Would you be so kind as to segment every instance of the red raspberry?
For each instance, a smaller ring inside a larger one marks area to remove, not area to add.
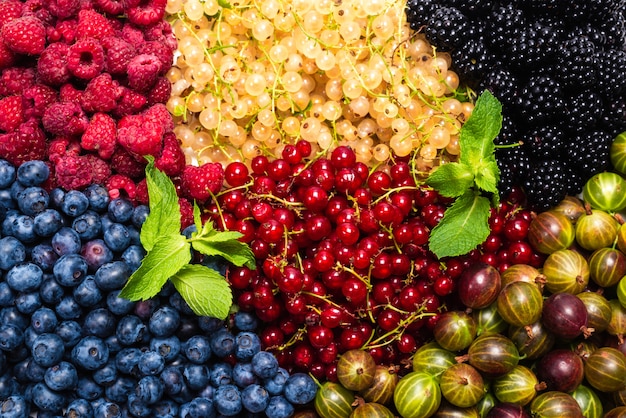
[[[180,174],[183,170],[185,166],[185,156],[182,150],[180,143],[173,132],[169,132],[164,135],[163,142],[163,148],[160,156],[155,162],[155,166],[169,176],[174,176]]]
[[[78,24],[76,30],[76,37],[79,39],[92,37],[100,40],[108,36],[114,36],[115,32],[113,26],[107,17],[93,10],[81,10],[78,14]]]
[[[119,118],[129,115],[133,115],[140,112],[144,109],[148,102],[147,98],[140,93],[128,88],[123,88],[122,96],[118,103],[118,107],[114,110],[113,114]]]
[[[94,6],[96,9],[113,16],[123,14],[124,6],[124,0],[94,0]]]
[[[1,32],[4,43],[10,50],[18,54],[33,55],[38,55],[42,53],[46,45],[46,30],[42,21],[33,16],[23,16],[12,20],[4,25]]]
[[[167,47],[172,51],[175,51],[177,48],[177,41],[172,29],[172,25],[164,19],[144,29],[144,36],[147,41],[155,41]]]
[[[81,104],[84,110],[88,112],[110,112],[116,108],[123,92],[122,88],[116,80],[113,80],[109,73],[102,73],[93,79],[88,83],[82,96]]]
[[[61,86],[59,90],[59,101],[64,102],[72,102],[76,103],[81,104],[82,102],[83,91],[77,89],[73,84],[68,83]]]
[[[118,174],[123,175],[132,179],[137,180],[143,177],[145,173],[145,168],[146,162],[142,157],[143,162],[127,151],[124,148],[118,147],[112,156],[109,163],[112,170]]]
[[[47,0],[47,5],[48,9],[52,15],[56,16],[60,20],[64,20],[76,15],[79,10],[81,5],[80,0]]]
[[[193,224],[194,222],[193,210],[193,206],[191,202],[183,197],[179,198],[179,203],[181,218],[181,230]]]
[[[58,185],[66,190],[82,189],[92,183],[92,165],[90,161],[86,156],[74,155],[69,154],[59,158],[56,162],[55,171],[55,178]]]
[[[132,44],[118,37],[113,36],[111,37],[107,37],[102,40],[102,45],[105,51],[106,59],[106,70],[113,75],[125,75],[129,62],[136,54],[136,49]]]
[[[22,16],[29,16],[38,18],[41,22],[47,25],[52,25],[55,19],[48,9],[45,0],[27,0],[24,4],[22,11]]]
[[[149,105],[151,106],[158,103],[166,104],[169,99],[171,95],[171,84],[167,78],[163,77],[159,77],[156,82],[154,86],[147,93],[148,106]]]
[[[5,45],[2,36],[0,32],[0,69],[4,69],[10,67],[15,64],[16,60],[16,55]]]
[[[126,9],[127,16],[130,22],[137,25],[148,26],[156,23],[162,20],[165,14],[165,7],[167,3],[167,0],[143,0],[137,5]]]
[[[0,16],[2,16],[2,20],[0,22],[0,28],[9,22],[21,16],[23,9],[23,3],[17,0],[4,0],[0,2]]]
[[[67,60],[70,47],[64,43],[58,42],[49,45],[42,53],[39,58],[37,64],[37,72],[40,80],[44,83],[53,86],[57,86],[69,82],[71,75],[67,67]]]
[[[34,84],[36,75],[35,70],[31,67],[10,67],[3,70],[0,79],[0,96],[6,96],[18,94],[22,94],[24,90]]]
[[[136,184],[129,178],[125,176],[119,174],[115,174],[110,177],[106,183],[105,187],[108,189],[110,198],[115,199],[124,196],[124,195],[131,199],[134,199],[136,194]]]
[[[24,109],[22,96],[17,95],[6,97],[0,100],[0,129],[6,132],[10,132],[17,128],[24,120]]]
[[[141,54],[136,56],[129,62],[127,70],[129,87],[142,92],[148,90],[153,87],[161,71],[162,64],[158,57],[152,54]]]
[[[105,113],[95,113],[91,119],[87,128],[83,134],[81,140],[81,145],[83,149],[97,152],[101,159],[109,160],[115,151],[117,132],[115,120],[110,116]]]
[[[100,158],[94,155],[86,155],[87,159],[91,165],[92,173],[92,183],[100,184],[104,184],[111,175],[111,170],[108,163]]]
[[[57,102],[47,107],[41,120],[46,131],[53,134],[63,136],[76,136],[82,134],[89,124],[89,120],[78,103],[74,102]]]
[[[165,75],[172,66],[173,59],[173,51],[166,45],[160,42],[154,41],[148,41],[143,44],[138,50],[140,54],[150,54],[155,56],[158,58],[161,65],[161,69],[158,75]]]
[[[23,123],[14,131],[0,136],[0,157],[5,159],[17,167],[28,160],[41,160],[45,158],[46,144],[46,137],[36,121],[32,119]]]
[[[63,43],[70,45],[75,42],[76,36],[76,31],[78,23],[78,19],[65,19],[67,20],[58,21],[54,31],[58,33],[55,37],[59,37],[59,41],[65,42]],[[50,44],[52,44],[50,41],[49,39]]]
[[[105,58],[103,48],[99,41],[93,38],[78,39],[70,48],[67,59],[67,68],[73,75],[79,78],[89,80],[95,77],[103,71]]]
[[[162,147],[162,139],[165,131],[160,123],[154,123],[146,118],[141,114],[137,115],[128,115],[123,117],[118,124],[118,141],[126,150],[137,156],[151,155],[156,156],[160,154]]]
[[[218,163],[207,163],[199,167],[188,165],[184,168],[181,178],[181,190],[184,195],[190,199],[200,202],[205,202],[211,197],[211,193],[216,194],[221,190],[224,180],[224,171],[222,165]]]
[[[35,118],[40,119],[42,118],[46,108],[53,103],[57,101],[58,97],[56,90],[44,84],[38,83],[25,89],[23,95],[25,110],[25,119]]]
[[[76,140],[65,137],[57,137],[49,142],[47,151],[48,159],[55,164],[56,164],[61,157],[68,155],[72,155],[77,156],[81,153],[82,149],[78,141]]]
[[[132,45],[132,46],[136,48],[140,48],[143,43],[145,42],[145,38],[142,29],[130,23],[126,23],[123,27],[121,33],[121,38]]]
[[[144,114],[147,123],[159,127],[155,129],[161,130],[165,133],[168,132],[172,132],[174,128],[174,124],[173,119],[171,115],[164,104],[159,103],[152,106],[145,111]]]
[[[148,204],[149,202],[149,198],[146,179],[145,178],[143,179],[137,183],[136,187],[135,196],[136,201],[140,204]]]

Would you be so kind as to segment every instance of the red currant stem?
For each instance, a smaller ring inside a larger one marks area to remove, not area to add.
[[[373,315],[373,310],[371,309],[366,309],[367,314],[371,323],[374,324],[376,323],[376,320]],[[368,307],[369,307],[370,299],[370,293],[372,293],[368,291],[366,295],[366,302],[365,306]]]
[[[222,227],[223,225],[224,230],[228,230],[223,214],[223,212],[219,203],[215,195],[209,189],[208,191],[212,198],[215,203],[218,214],[222,222]]]
[[[417,311],[412,313],[407,317],[399,322],[398,326],[394,329],[380,336],[374,340],[369,340],[365,344],[361,349],[368,349],[380,347],[384,346],[400,338],[408,325],[409,325],[416,320],[435,315],[435,313],[427,312]],[[387,338],[392,337],[391,340]]]
[[[322,385],[318,379],[310,373],[309,374],[317,386],[320,388],[322,387]]]
[[[288,206],[296,208],[300,208],[304,209],[304,205],[300,203],[296,202],[290,202],[284,199],[278,197],[271,194],[252,194],[252,197],[257,198],[264,198],[269,200],[273,200],[278,202],[285,206]]]
[[[356,278],[361,281],[365,284],[368,290],[371,290],[372,286],[370,282],[369,277],[365,278],[357,273],[357,272],[350,267],[347,267],[337,263],[337,267],[338,265],[342,270],[351,274]]]
[[[239,186],[233,187],[229,187],[222,190],[215,195],[217,197],[221,196],[227,193],[238,190],[247,189],[253,185],[254,183],[255,182],[251,181],[247,183]]]
[[[395,238],[391,227],[388,227],[379,222],[379,225],[381,229],[388,233],[390,238],[392,239],[394,246],[396,250],[399,254],[402,254],[402,251]]]
[[[351,316],[351,317],[356,319],[356,316],[345,308],[345,307],[332,300],[320,295],[307,291],[301,291],[300,293],[303,295],[314,297],[321,300],[338,309],[347,313]]]
[[[514,143],[508,144],[496,144],[495,147],[497,149],[506,149],[518,147],[523,145],[523,141],[520,140],[520,141]]]
[[[398,187],[391,189],[387,190],[384,194],[380,196],[371,203],[374,204],[378,203],[384,199],[388,198],[391,194],[395,192],[407,190],[408,191],[416,191],[418,188],[415,186],[400,186],[402,187]]]
[[[297,342],[302,340],[306,331],[307,327],[305,324],[304,326],[298,329],[291,337],[288,341],[277,347],[272,347],[279,351],[281,351],[291,346]]]
[[[347,198],[349,201],[353,202],[352,208],[355,210],[355,215],[357,219],[360,219],[361,209],[360,211],[360,206],[354,197],[350,195],[348,195]]]

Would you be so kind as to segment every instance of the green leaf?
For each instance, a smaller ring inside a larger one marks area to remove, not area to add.
[[[489,234],[488,220],[490,212],[490,200],[469,190],[457,199],[445,212],[444,216],[431,232],[429,239],[429,249],[439,258],[462,255],[467,253],[475,248],[485,240]]]
[[[196,228],[196,234],[202,231],[202,222],[200,209],[196,201],[194,201],[193,208],[193,214],[194,224]]]
[[[224,258],[228,261],[238,266],[245,266],[251,269],[256,269],[256,263],[254,255],[248,245],[237,240],[221,241],[214,241],[212,237],[206,239],[197,237],[191,241],[192,246],[196,251],[209,256],[220,256]]]
[[[218,0],[218,5],[223,8],[227,9],[231,9],[232,7],[232,6],[228,1],[224,0]]]
[[[190,264],[183,267],[174,275],[170,279],[173,284],[183,298],[196,315],[214,317],[220,319],[224,319],[228,316],[232,303],[232,292],[229,285],[222,275],[211,269],[202,265],[198,265]]]
[[[149,299],[157,294],[170,277],[177,273],[180,269],[191,261],[190,245],[182,234],[162,236],[156,241],[151,251],[149,251],[142,261],[140,267],[133,273],[120,293],[119,296],[133,301]]]
[[[149,197],[149,204],[150,212],[141,228],[140,236],[140,240],[143,246],[148,252],[152,250],[158,240],[163,236],[176,235],[180,235],[181,223],[181,218],[179,202],[175,187],[169,177],[159,170],[154,167],[154,158],[150,156],[146,158],[150,161],[146,167],[146,179]]]
[[[502,104],[486,89],[476,101],[475,106],[470,116],[461,128],[459,137],[460,153],[460,161],[466,164],[470,167],[476,167],[481,160],[493,156],[495,149],[493,141],[500,131],[502,124]]]
[[[440,166],[430,174],[426,181],[427,184],[437,190],[442,195],[446,197],[457,197],[463,194],[468,188],[472,187],[474,181],[474,177],[470,168],[463,163],[447,163]]]
[[[475,182],[478,187],[482,190],[486,192],[493,193],[497,193],[497,186],[499,179],[499,169],[496,161],[494,157],[492,159],[484,161],[478,169],[475,178]]]

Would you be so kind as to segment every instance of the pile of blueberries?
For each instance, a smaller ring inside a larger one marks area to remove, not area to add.
[[[147,417],[207,418],[232,416],[281,418],[293,416],[298,406],[310,403],[315,397],[317,385],[309,375],[301,373],[290,374],[281,367],[273,354],[263,351],[257,333],[258,319],[250,313],[236,312],[226,321],[196,316],[171,284],[167,284],[157,297],[135,303],[117,296],[146,253],[140,243],[140,227],[150,212],[147,206],[133,204],[125,198],[110,199],[105,188],[95,184],[82,191],[45,190],[49,169],[42,161],[29,161],[16,168],[4,160],[0,160],[0,350],[0,418],[49,417],[98,418]]]

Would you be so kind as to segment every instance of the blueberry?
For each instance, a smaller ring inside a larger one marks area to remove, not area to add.
[[[17,179],[23,186],[36,186],[41,184],[47,180],[50,174],[49,168],[44,161],[37,160],[23,162],[17,169]]]
[[[42,271],[48,272],[52,271],[54,265],[59,257],[58,255],[49,244],[45,243],[41,243],[34,246],[31,251],[31,261],[40,267]]]
[[[308,374],[302,373],[295,373],[289,377],[285,383],[284,394],[285,397],[290,403],[298,405],[303,405],[310,402],[314,399],[317,392],[317,386],[314,380]]]
[[[97,212],[101,212],[105,210],[108,206],[110,200],[108,192],[106,188],[100,185],[96,184],[92,184],[87,187],[83,192],[89,201],[89,207],[93,210]]]
[[[4,351],[11,351],[16,349],[23,344],[24,340],[24,334],[23,330],[14,325],[11,325],[7,323],[0,323],[0,349]]]
[[[0,418],[28,418],[30,413],[30,403],[23,397],[25,396],[15,394],[5,398],[0,404]]]
[[[135,347],[126,347],[119,351],[115,356],[115,363],[117,368],[119,372],[129,375],[134,374],[138,367],[142,352],[139,348]]]
[[[76,394],[79,398],[85,399],[89,401],[93,401],[99,398],[103,395],[103,389],[100,385],[96,384],[93,380],[85,376],[79,377],[79,381],[77,385]]]
[[[107,245],[112,251],[117,252],[121,252],[125,250],[130,244],[130,234],[127,228],[123,224],[117,223],[112,223],[109,227],[105,229],[103,234],[104,240]]]
[[[52,236],[51,241],[51,245],[56,253],[61,256],[67,254],[75,254],[79,252],[81,247],[81,243],[80,238],[77,232],[71,228],[64,226]]]
[[[279,367],[278,371],[275,376],[271,378],[263,380],[264,386],[268,392],[272,395],[278,395],[283,393],[284,387],[286,382],[289,377],[289,373],[285,368]]]
[[[55,334],[57,334],[61,338],[66,349],[74,347],[80,340],[82,336],[82,332],[80,324],[78,322],[71,320],[66,320],[59,323],[55,330]]]
[[[13,306],[15,301],[15,294],[6,281],[0,281],[0,307],[4,307]]]
[[[22,214],[19,210],[9,209],[4,214],[4,218],[2,221],[2,227],[1,231],[3,235],[8,236],[13,236],[13,224],[16,219]]]
[[[142,353],[139,360],[138,364],[138,368],[141,374],[145,376],[152,375],[157,375],[164,369],[165,365],[165,360],[160,354],[155,351],[147,350]]]
[[[0,399],[5,399],[15,394],[18,394],[20,391],[19,385],[14,376],[14,372],[11,372],[0,375]]]
[[[68,295],[63,296],[56,306],[55,309],[56,314],[63,320],[72,320],[80,318],[83,313],[82,307],[78,304],[71,294],[66,294]]]
[[[64,291],[60,284],[56,281],[52,275],[48,275],[44,274],[44,278],[42,282],[41,286],[39,290],[40,295],[43,302],[50,305],[54,305],[58,303],[64,295]]]
[[[15,182],[10,185],[9,189],[11,198],[15,201],[17,202],[19,200],[21,192],[23,192],[26,188],[27,187],[18,182]]]
[[[129,313],[133,310],[136,303],[125,298],[121,298],[118,296],[121,290],[117,289],[112,291],[107,294],[106,303],[109,310],[116,315],[121,316],[125,315]]]
[[[209,268],[218,272],[223,276],[226,274],[227,267],[228,265],[222,257],[218,256],[204,256],[201,262],[201,264]]]
[[[105,396],[112,401],[122,403],[126,402],[129,394],[134,391],[136,386],[137,382],[136,380],[128,376],[120,376],[113,384],[105,388]]]
[[[234,315],[234,324],[237,329],[241,331],[253,331],[257,329],[258,325],[258,319],[253,313],[242,311],[237,311]]]
[[[26,374],[30,382],[39,382],[44,381],[45,371],[46,373],[47,368],[39,365],[31,358],[24,361],[27,361]]]
[[[248,411],[254,413],[260,413],[264,411],[267,407],[269,403],[270,399],[270,395],[267,390],[258,384],[251,384],[244,389],[241,393],[242,403],[244,408]]]
[[[64,196],[60,206],[60,210],[66,215],[70,217],[74,218],[84,213],[88,209],[89,205],[89,200],[85,194],[79,191],[75,190],[71,190],[66,192]]]
[[[207,333],[211,334],[225,327],[225,323],[223,320],[217,318],[206,316],[199,316],[198,319],[198,324],[201,330]]]
[[[78,373],[74,365],[66,361],[61,361],[61,362],[49,368],[45,371],[44,380],[47,386],[51,389],[57,391],[69,390],[74,389],[78,383]]]
[[[180,323],[180,315],[178,311],[169,306],[163,306],[154,311],[149,320],[149,329],[151,334],[157,337],[168,337],[174,334]]]
[[[113,253],[102,239],[97,238],[86,242],[82,247],[79,254],[84,257],[87,263],[88,271],[93,272],[97,271],[104,264],[112,262],[114,258],[114,254]]]
[[[260,351],[253,356],[251,360],[252,367],[255,374],[262,379],[269,379],[275,376],[278,372],[279,366],[278,361],[272,353],[264,351]]]
[[[196,397],[184,405],[185,409],[185,412],[180,414],[181,418],[212,418],[216,417],[216,412],[214,406],[214,402],[209,399],[200,397]]]
[[[35,332],[40,334],[45,333],[54,332],[54,331],[58,324],[58,319],[55,313],[52,309],[45,307],[41,307],[34,312],[31,317],[31,325]]]
[[[195,364],[189,363],[184,366],[183,374],[190,389],[195,390],[199,390],[203,388],[209,384],[210,380],[209,374],[209,370],[207,366],[203,364]]]
[[[210,347],[214,354],[218,357],[223,358],[231,354],[234,354],[236,347],[235,336],[231,332],[226,329],[221,329],[211,336],[210,341]]]
[[[116,354],[124,348],[119,342],[118,337],[114,334],[105,339],[105,343],[109,349],[110,353],[110,354],[114,355]]]
[[[185,385],[184,378],[182,372],[178,366],[167,365],[164,369],[160,374],[159,377],[163,384],[164,394],[171,396],[180,393]]]
[[[17,296],[15,300],[15,306],[18,311],[26,315],[30,315],[42,306],[42,302],[38,292],[30,292],[28,293],[22,293]]]
[[[25,315],[21,314],[14,306],[10,307],[5,307],[0,310],[0,324],[7,324],[12,325],[18,328],[23,331],[30,323],[29,318]]]
[[[116,380],[118,376],[118,371],[114,359],[109,358],[109,361],[103,366],[97,370],[93,372],[92,377],[95,382],[100,385],[104,386],[108,386]]]
[[[153,418],[179,418],[179,408],[177,404],[172,400],[167,399],[161,401],[152,406],[153,412]]]
[[[134,207],[131,201],[125,198],[118,198],[110,201],[107,208],[107,213],[113,222],[125,223],[131,220],[134,211]]]
[[[48,207],[49,203],[49,195],[42,187],[27,187],[19,193],[18,206],[22,213],[29,216],[34,216],[40,213]]]
[[[137,302],[134,308],[134,314],[138,316],[141,319],[147,321],[158,308],[161,304],[160,299],[158,298],[149,298],[151,299],[142,300]]]
[[[209,374],[211,384],[216,387],[223,385],[229,384],[233,383],[233,368],[230,364],[223,362],[219,362],[213,364],[210,368],[210,376]]]
[[[16,265],[9,270],[6,275],[6,282],[12,290],[19,292],[31,292],[39,289],[43,280],[43,272],[41,268],[33,262],[28,261]]]
[[[21,214],[15,217],[12,224],[11,229],[11,235],[19,240],[24,243],[30,244],[35,242],[39,239],[35,231],[34,226],[34,219],[30,216]]]
[[[0,269],[7,270],[26,260],[26,248],[19,240],[11,236],[7,236],[0,239]]]
[[[10,163],[4,159],[0,159],[0,188],[4,189],[10,186],[16,179],[16,170],[14,166]]]
[[[183,346],[183,352],[186,358],[191,362],[197,364],[202,364],[207,362],[211,357],[211,348],[209,338],[205,336],[201,335],[195,335],[186,341]]]
[[[81,240],[85,241],[93,239],[99,236],[102,232],[102,223],[100,215],[96,212],[92,210],[88,210],[73,219],[71,227],[77,232]]]
[[[79,285],[73,289],[73,296],[76,301],[80,306],[85,307],[92,307],[99,303],[104,297],[102,293],[96,284],[94,276],[88,274],[83,281]]]
[[[158,401],[162,398],[164,389],[163,384],[160,379],[156,376],[145,376],[139,380],[135,392],[138,398],[143,402],[148,405],[152,405]]]
[[[269,417],[278,418],[288,418],[293,416],[295,409],[293,405],[284,397],[280,395],[270,397],[269,403],[264,413]]]
[[[56,334],[52,333],[42,333],[34,341],[31,350],[31,354],[35,362],[43,367],[50,367],[58,363],[63,358],[64,352],[64,346],[62,338]]]
[[[187,303],[178,292],[175,292],[170,295],[169,300],[169,304],[181,313],[187,315],[193,315],[194,313],[190,306]]]
[[[47,387],[43,382],[34,384],[32,391],[32,401],[40,410],[52,412],[61,412],[63,407],[66,405],[66,398],[62,393],[56,392]]]
[[[135,315],[126,315],[119,320],[117,326],[116,335],[122,345],[129,346],[148,339],[148,335],[149,333],[147,328],[140,318]]]
[[[50,204],[49,202],[50,207],[59,208],[62,202],[63,198],[65,194],[65,190],[62,189],[57,187],[57,188],[52,189],[49,193]]]
[[[148,216],[150,211],[147,205],[140,204],[134,207],[133,212],[131,219],[132,224],[137,228],[141,228],[143,224]]]
[[[94,418],[123,418],[122,410],[118,404],[114,402],[106,401],[99,404],[94,409]]]
[[[93,418],[93,408],[90,402],[85,399],[79,398],[74,400],[67,406],[66,411],[66,416],[74,418]]]
[[[84,317],[83,326],[83,335],[92,335],[101,338],[105,338],[114,333],[117,325],[115,315],[105,308],[98,308],[88,312]]]
[[[144,249],[141,245],[129,245],[124,251],[121,256],[121,259],[128,264],[131,270],[133,271],[137,270],[140,266],[142,261],[146,255],[146,251]]]
[[[239,362],[234,365],[233,370],[233,380],[235,384],[241,388],[245,388],[251,384],[259,382],[259,378],[254,374],[253,369],[251,363],[243,363]]]
[[[72,349],[71,356],[75,364],[86,370],[97,370],[105,364],[107,363],[109,356],[109,350],[102,339],[94,336],[88,336],[81,339]]]
[[[64,221],[63,217],[60,212],[54,209],[45,209],[37,214],[34,218],[34,225],[33,229],[36,234],[41,237],[50,237],[60,230],[64,225]]]
[[[101,290],[112,290],[121,289],[126,284],[132,273],[131,269],[125,262],[117,260],[101,265],[95,273],[95,280]]]
[[[2,351],[0,351],[0,376],[4,374],[8,369],[8,365],[7,362],[6,357]],[[3,396],[0,396],[0,400],[2,397]]]
[[[255,354],[261,351],[261,343],[260,339],[257,334],[252,332],[244,331],[236,334],[236,347],[235,354],[236,358],[240,361],[250,361]]]
[[[242,403],[241,394],[238,388],[234,385],[224,385],[217,388],[215,395],[214,402],[217,412],[225,416],[235,416],[242,412],[243,407]]]
[[[129,415],[137,418],[150,417],[152,414],[151,408],[146,404],[134,393],[129,393],[125,406],[127,410]]]

